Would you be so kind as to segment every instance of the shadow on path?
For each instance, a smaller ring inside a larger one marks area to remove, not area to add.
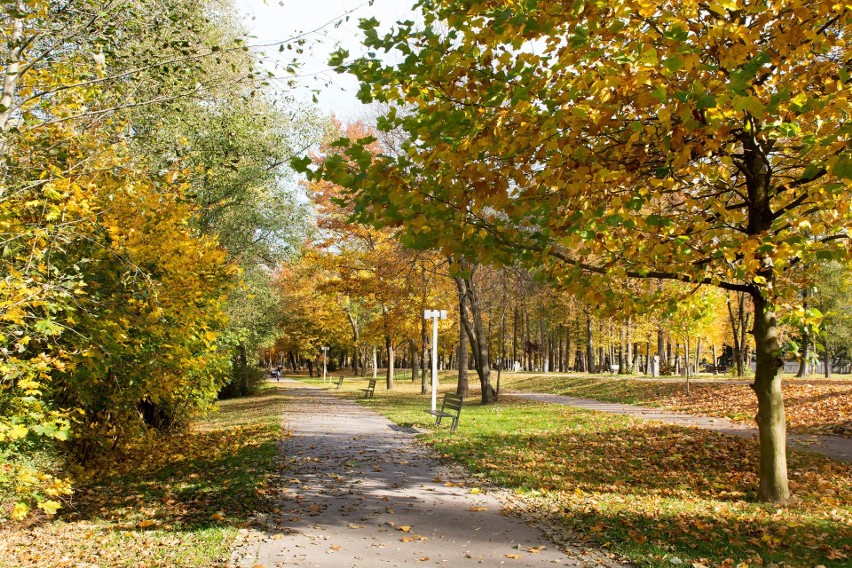
[[[518,519],[501,515],[501,503],[494,494],[472,486],[461,473],[440,464],[427,449],[416,442],[412,429],[396,427],[375,412],[316,388],[289,382],[285,420],[290,437],[282,443],[280,487],[270,489],[276,493],[275,514],[258,518],[266,530],[251,532],[233,553],[232,565],[238,567],[308,566],[327,567],[425,566],[492,566],[507,565],[525,567],[560,565],[622,567],[599,551],[577,547],[562,551],[545,539],[541,532]]]

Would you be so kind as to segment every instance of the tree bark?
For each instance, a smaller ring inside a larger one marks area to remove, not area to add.
[[[420,355],[419,350],[414,340],[409,340],[409,348],[411,352],[411,356],[412,382],[416,383],[419,377],[420,365]]]
[[[490,382],[489,348],[483,322],[481,305],[473,281],[477,266],[469,264],[463,257],[460,261],[468,276],[454,278],[459,292],[460,306],[467,308],[460,311],[460,318],[469,339],[475,366],[481,385],[482,404],[494,404],[497,400],[497,394]]]
[[[759,429],[760,451],[759,478],[760,476],[759,497],[761,501],[786,502],[790,496],[787,476],[786,453],[786,428],[785,413],[781,388],[783,364],[778,336],[776,316],[772,308],[762,296],[758,290],[751,295],[753,301],[755,318],[754,323],[754,335],[756,350],[756,369],[754,382],[752,386],[758,398],[758,409],[756,420]]]
[[[594,351],[592,327],[591,315],[587,307],[585,315],[586,317],[586,340],[587,372],[592,373],[596,372],[595,365]]]
[[[469,393],[468,366],[469,364],[469,352],[468,345],[469,341],[464,328],[461,318],[460,317],[459,324],[458,364],[458,380],[456,392],[458,394],[467,397]],[[460,312],[466,308],[464,301],[460,296]]]
[[[394,347],[391,339],[389,336],[385,336],[386,353],[387,353],[388,362],[386,374],[386,386],[387,390],[394,390]]]

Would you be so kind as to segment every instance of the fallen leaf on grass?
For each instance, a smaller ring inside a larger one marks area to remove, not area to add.
[[[211,516],[211,519],[215,521],[222,521],[226,518],[224,516],[221,512],[217,512]]]

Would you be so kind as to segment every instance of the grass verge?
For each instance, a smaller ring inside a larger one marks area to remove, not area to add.
[[[754,426],[754,417],[757,411],[756,397],[748,385],[740,381],[716,380],[691,384],[691,394],[686,393],[684,380],[664,381],[644,380],[636,378],[555,374],[505,373],[501,382],[504,389],[526,392],[541,392],[588,398],[609,402],[654,406],[678,412],[720,417]],[[782,390],[784,395],[788,427],[791,432],[835,435],[852,438],[852,381],[843,379],[796,379],[791,377],[784,380]]]
[[[268,506],[263,498],[264,482],[274,473],[278,441],[282,437],[281,416],[284,392],[272,384],[256,395],[220,402],[216,411],[194,425],[190,432],[161,438],[145,448],[139,448],[94,464],[83,479],[78,479],[73,503],[53,518],[34,518],[25,523],[9,523],[0,529],[0,566],[24,566],[41,567],[74,566],[194,567],[223,566],[228,560],[230,547],[239,530],[249,524],[253,514]]]
[[[441,426],[423,438],[445,457],[464,464],[473,474],[484,477],[521,495],[528,513],[578,540],[605,547],[642,566],[686,565],[732,567],[782,565],[848,567],[852,551],[852,466],[818,456],[793,452],[789,457],[790,480],[795,499],[784,507],[755,502],[757,448],[755,442],[704,431],[504,397],[499,405],[481,406],[475,392],[468,398],[456,434]],[[360,398],[361,379],[345,382],[340,394],[360,401],[402,425],[432,428],[432,421],[424,411],[429,405],[428,396],[419,395],[419,386],[401,380],[392,392],[378,386],[374,400]]]

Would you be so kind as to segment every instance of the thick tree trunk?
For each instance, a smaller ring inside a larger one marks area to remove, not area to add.
[[[458,362],[458,380],[456,393],[463,396],[467,397],[469,393],[468,368],[469,362],[469,351],[468,347],[469,341],[465,331],[464,326],[460,317],[459,327]],[[460,301],[460,310],[465,309],[464,301]]]
[[[420,355],[418,347],[414,340],[410,340],[409,347],[411,354],[412,383],[416,383],[419,377],[420,365]]]
[[[470,342],[471,350],[481,387],[482,404],[491,404],[497,402],[497,394],[490,381],[489,347],[483,321],[481,306],[473,282],[474,275],[477,267],[468,263],[462,258],[462,265],[468,269],[470,275],[466,277],[455,277],[460,299],[460,305],[467,308],[460,311],[460,317]]]
[[[802,332],[801,345],[800,365],[796,377],[802,378],[807,376],[810,371],[808,362],[810,354],[810,336],[806,329]]]
[[[387,390],[393,390],[394,386],[394,348],[390,337],[386,335],[385,340],[386,350],[388,361],[386,375],[386,386]]]
[[[590,312],[587,309],[586,314],[586,346],[587,368],[588,372],[592,373],[596,372],[593,339],[592,324]]]
[[[754,334],[757,364],[753,386],[758,398],[758,410],[756,419],[759,430],[760,448],[760,458],[759,473],[760,480],[759,497],[761,501],[782,502],[787,501],[790,495],[788,485],[786,455],[786,430],[785,413],[781,388],[783,365],[778,335],[776,316],[772,308],[759,293],[752,293],[755,317],[754,324]]]

